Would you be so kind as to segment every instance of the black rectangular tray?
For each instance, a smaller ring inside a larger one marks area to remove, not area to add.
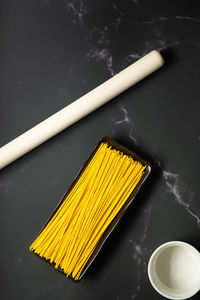
[[[85,266],[78,280],[75,280],[71,277],[67,277],[63,270],[59,267],[56,269],[54,263],[50,263],[50,261],[40,256],[36,253],[32,251],[31,252],[47,263],[56,270],[65,276],[65,277],[77,282],[81,280],[89,267],[99,252],[106,240],[110,235],[128,207],[135,197],[141,187],[147,178],[151,170],[150,164],[143,159],[142,158],[125,147],[117,143],[116,141],[109,137],[106,136],[101,138],[90,155],[77,175],[71,185],[67,190],[63,196],[55,209],[39,233],[34,240],[38,237],[43,230],[54,215],[68,194],[74,186],[76,182],[82,174],[84,170],[87,166],[97,150],[101,143],[108,143],[112,148],[120,151],[129,156],[133,157],[133,159],[139,161],[142,165],[146,167],[143,175],[139,182],[130,195],[118,213],[107,228],[99,241],[95,249]]]

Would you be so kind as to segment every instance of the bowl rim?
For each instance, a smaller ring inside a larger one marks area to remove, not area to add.
[[[161,252],[169,247],[174,246],[181,246],[188,249],[194,253],[198,257],[199,255],[199,265],[200,263],[200,253],[195,247],[188,243],[181,241],[170,241],[162,244],[153,251],[155,252],[152,253],[148,263],[148,276],[151,283],[155,290],[161,295],[169,299],[178,300],[183,300],[191,297],[195,295],[200,289],[200,277],[199,280],[199,287],[192,289],[188,292],[183,293],[179,295],[170,296],[166,291],[166,293],[157,285],[155,283],[152,277],[152,272],[153,262],[159,252],[161,253]]]

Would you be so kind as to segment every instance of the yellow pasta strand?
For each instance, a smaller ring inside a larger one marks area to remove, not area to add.
[[[53,263],[55,267],[62,269],[66,276],[78,280],[102,237],[105,231],[119,212],[143,176],[146,167],[139,162],[121,152],[114,149],[106,143],[101,143],[92,158],[78,178],[53,216],[45,227],[30,247],[30,250]]]

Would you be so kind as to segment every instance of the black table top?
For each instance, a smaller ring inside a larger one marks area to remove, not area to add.
[[[200,138],[199,125],[200,103],[199,99],[200,57],[200,1],[161,1],[119,0],[109,1],[75,0],[57,1],[47,0],[17,1],[5,0],[1,2],[0,51],[0,102],[1,106],[0,123],[1,134],[0,139],[1,146],[83,95],[151,50],[156,49],[162,52],[166,62],[165,66],[132,88],[42,145],[2,170],[0,174],[1,266],[1,297],[5,300],[56,299],[95,300],[163,299],[152,287],[147,277],[147,266],[150,255],[159,244],[172,240],[180,240],[188,242],[200,249],[200,215],[199,162]],[[81,282],[77,284],[67,280],[30,253],[28,248],[50,214],[101,136],[108,135],[149,161],[152,167],[152,174],[105,245]],[[198,294],[193,299],[200,299]]]

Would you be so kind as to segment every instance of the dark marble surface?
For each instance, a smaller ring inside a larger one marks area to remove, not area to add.
[[[147,276],[147,264],[152,251],[162,243],[171,240],[181,240],[190,242],[200,250],[200,191],[199,187],[200,113],[199,86],[200,70],[200,1],[165,1],[115,0],[111,1],[73,0],[59,1],[45,0],[20,1],[2,0],[0,4],[0,102],[1,106],[0,121],[0,140],[1,146],[73,101],[153,49],[161,50],[167,63],[162,69],[55,137],[1,171],[0,176],[0,219],[1,245],[0,249],[1,265],[1,299],[6,300],[55,299],[98,300],[163,299],[152,289]],[[99,138],[105,135],[110,136],[140,155],[151,163],[153,171],[150,178],[95,261],[82,281],[76,284],[67,280],[30,253],[28,247],[93,148]],[[199,299],[199,293],[193,299]]]

